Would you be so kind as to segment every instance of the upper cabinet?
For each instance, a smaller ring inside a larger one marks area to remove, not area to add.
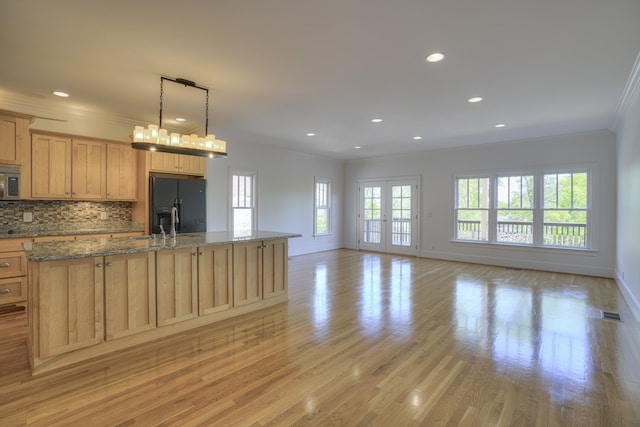
[[[206,158],[202,157],[159,152],[151,152],[151,162],[150,171],[155,172],[162,172],[174,174],[181,174],[195,176],[206,176]]]
[[[107,179],[106,170],[106,144],[101,142],[80,140],[72,139],[72,146],[71,174],[72,182],[72,193],[71,197],[85,200],[106,199],[106,183]]]
[[[67,199],[71,197],[71,158],[72,146],[70,138],[32,134],[31,157],[31,197],[45,199]]]
[[[38,199],[118,200],[136,200],[136,187],[137,153],[126,144],[110,143],[48,135],[32,134],[31,143],[31,198]]]
[[[22,165],[22,150],[23,144],[28,144],[28,133],[29,120],[25,118],[14,117],[10,116],[0,115],[0,164],[11,165]]]
[[[106,174],[107,178],[107,191],[106,196],[107,200],[136,200],[137,196],[137,158],[138,152],[127,145],[123,144],[107,143],[107,170]]]

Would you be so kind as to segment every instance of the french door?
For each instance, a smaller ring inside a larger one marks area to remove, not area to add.
[[[359,196],[358,228],[358,248],[373,251],[413,255],[418,255],[417,228],[418,208],[418,179],[399,179],[384,181],[361,181],[358,186]]]

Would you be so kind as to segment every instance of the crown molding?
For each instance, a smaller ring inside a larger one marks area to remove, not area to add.
[[[626,84],[619,101],[613,121],[609,130],[616,131],[620,125],[622,120],[631,104],[640,90],[640,51],[637,56]]]

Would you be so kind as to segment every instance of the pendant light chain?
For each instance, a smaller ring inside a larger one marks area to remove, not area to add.
[[[209,115],[209,91],[210,90],[206,89],[206,99],[205,118],[205,135],[209,134],[208,133]]]
[[[161,129],[162,125],[163,107],[163,82],[164,80],[161,76],[160,82],[161,80],[160,89],[160,102],[159,121],[159,126]]]

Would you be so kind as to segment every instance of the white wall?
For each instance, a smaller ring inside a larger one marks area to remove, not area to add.
[[[616,278],[625,297],[636,317],[640,320],[640,90],[636,90],[634,95],[630,98],[626,109],[620,118],[619,124],[616,129],[618,149],[618,191],[617,228],[617,247]]]
[[[342,247],[342,220],[343,180],[344,170],[342,161],[270,147],[230,140],[228,159],[207,159],[208,198],[207,231],[220,231],[229,229],[230,181],[230,170],[253,171],[257,173],[258,228],[262,230],[300,233],[303,237],[289,239],[289,254],[296,255],[333,249]],[[316,176],[332,179],[333,204],[332,209],[333,235],[313,238],[313,212],[314,180]]]
[[[608,130],[525,141],[517,141],[460,149],[431,151],[403,156],[347,161],[345,169],[345,209],[344,238],[347,247],[356,248],[357,181],[363,179],[396,177],[414,175],[421,175],[421,225],[420,254],[424,257],[464,261],[527,268],[613,277],[615,261],[616,155],[615,135]],[[586,164],[595,166],[593,178],[593,225],[595,251],[577,251],[452,242],[454,228],[453,191],[453,178],[455,173],[528,171],[575,165]]]

